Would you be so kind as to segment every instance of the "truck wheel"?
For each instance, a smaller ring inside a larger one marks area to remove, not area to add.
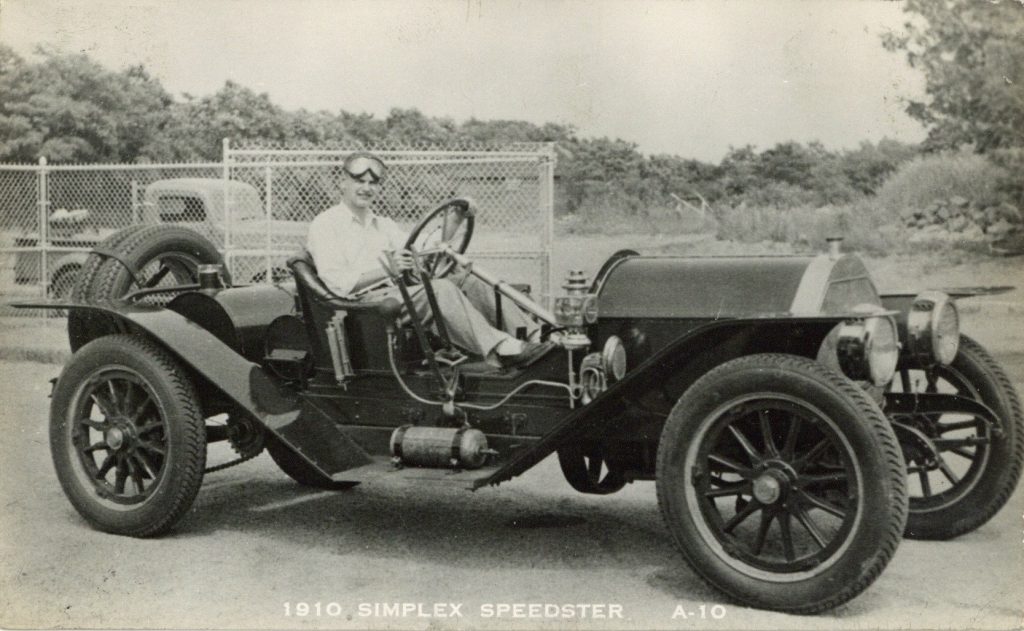
[[[907,514],[904,462],[895,434],[877,405],[853,382],[807,358],[766,353],[731,360],[707,373],[687,390],[670,413],[660,439],[657,462],[657,492],[661,511],[673,539],[692,569],[717,588],[746,605],[804,614],[820,612],[847,602],[869,586],[887,565],[900,541]]]
[[[330,490],[346,490],[358,485],[358,482],[340,481],[335,481],[323,475],[292,450],[278,440],[268,436],[266,448],[272,459],[285,474],[301,485]]]
[[[939,462],[931,462],[932,458],[916,457],[913,448],[908,451],[908,487],[910,495],[910,515],[904,536],[917,539],[949,539],[974,530],[988,521],[1004,506],[1018,483],[1024,460],[1024,416],[1019,398],[1004,370],[982,346],[967,336],[961,336],[959,351],[951,365],[934,367],[930,372],[902,370],[899,389],[909,386],[910,391],[952,393],[982,401],[995,413],[1000,423],[998,436],[983,422],[973,417],[960,414],[902,416],[893,420],[910,425],[933,441],[939,454]]]
[[[203,264],[223,264],[223,260],[215,245],[197,232],[182,227],[170,225],[149,225],[125,235],[114,248],[119,254],[121,261],[106,256],[96,270],[88,290],[88,299],[95,301],[117,300],[132,291],[140,289],[196,283],[198,279],[198,265]],[[122,261],[135,270],[135,278]],[[224,270],[225,282],[230,280]]]
[[[177,362],[163,349],[140,336],[114,335],[94,340],[74,354],[57,381],[52,395],[50,425],[50,447],[58,479],[74,508],[94,527],[105,532],[140,537],[154,536],[167,532],[190,508],[202,482],[206,453],[204,422],[193,386]]]
[[[57,272],[52,279],[49,286],[49,294],[51,298],[58,300],[66,300],[70,299],[75,283],[75,280],[80,269],[79,265],[68,265]]]
[[[48,298],[59,301],[68,301],[71,297],[77,274],[80,269],[79,265],[68,265],[58,270],[53,276],[48,287]],[[58,317],[66,316],[67,312],[63,309],[50,311],[52,315]]]
[[[578,447],[562,447],[557,453],[560,467],[566,479],[573,488],[582,493],[604,495],[615,493],[623,488],[627,482],[623,471],[607,462],[600,445],[597,445],[586,451]]]

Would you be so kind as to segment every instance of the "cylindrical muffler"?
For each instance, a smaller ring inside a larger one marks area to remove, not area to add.
[[[476,469],[484,464],[488,455],[494,452],[488,449],[486,437],[480,430],[471,428],[422,427],[405,424],[394,431],[390,440],[390,449],[393,456],[406,466]]]

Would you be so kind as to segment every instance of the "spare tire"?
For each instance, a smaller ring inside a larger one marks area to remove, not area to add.
[[[109,252],[119,252],[118,247],[126,238],[142,229],[149,227],[145,225],[134,225],[116,232],[112,234],[98,244],[88,256],[76,275],[70,296],[71,302],[81,302],[89,300],[91,285],[101,264],[109,258],[99,253],[100,251]]]
[[[89,256],[77,276],[71,297],[73,301],[101,303],[115,301],[138,289],[170,286],[194,283],[198,281],[198,266],[202,264],[223,264],[223,258],[215,245],[208,239],[195,231],[179,226],[159,224],[131,226],[115,233],[103,241]],[[98,335],[119,330],[112,319],[101,317],[95,313],[87,314],[81,311],[73,311],[69,316],[69,335],[73,351]],[[168,299],[167,294],[145,297],[144,302],[160,304]],[[226,284],[230,284],[229,274],[225,268],[222,273]]]

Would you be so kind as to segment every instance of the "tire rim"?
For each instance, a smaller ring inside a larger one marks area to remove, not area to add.
[[[92,489],[103,505],[120,510],[130,510],[148,501],[164,479],[170,452],[165,415],[151,386],[139,373],[125,366],[105,366],[83,379],[73,395],[68,411],[66,444],[76,477],[83,487]]]
[[[912,512],[925,513],[944,509],[960,501],[976,487],[986,469],[991,453],[989,445],[992,439],[991,431],[984,421],[968,414],[918,414],[894,417],[920,431],[931,440],[939,454],[938,463],[924,463],[921,458],[908,458],[908,490],[910,494],[910,508]],[[900,391],[909,392],[922,391],[919,386],[923,379],[925,393],[951,393],[981,401],[980,393],[963,374],[951,366],[939,366],[931,371],[901,370]]]
[[[863,477],[854,450],[835,422],[821,411],[803,401],[776,393],[756,393],[728,401],[706,417],[688,445],[684,463],[684,493],[689,513],[704,542],[723,561],[744,575],[775,582],[795,582],[820,574],[836,563],[851,545],[863,516]]]

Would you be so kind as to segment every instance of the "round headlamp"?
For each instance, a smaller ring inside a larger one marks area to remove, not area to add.
[[[946,294],[936,291],[926,291],[915,297],[907,316],[907,334],[908,350],[913,357],[923,364],[949,364],[955,359],[958,350],[960,333],[959,328],[959,315],[955,302]]]
[[[899,355],[899,346],[896,325],[890,316],[874,316],[847,322],[840,327],[837,345],[837,356],[842,371],[851,379],[869,382],[876,386],[883,386],[890,382],[895,373]]]

